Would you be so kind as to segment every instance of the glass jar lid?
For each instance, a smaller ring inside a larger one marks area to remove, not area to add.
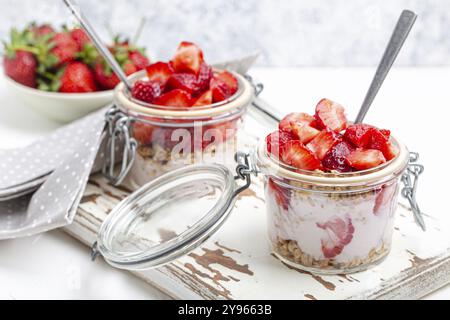
[[[195,249],[212,235],[221,226],[228,216],[234,204],[236,192],[235,176],[224,166],[217,164],[211,165],[192,165],[171,172],[160,177],[139,189],[115,207],[105,220],[100,229],[96,248],[96,252],[102,255],[108,263],[118,268],[136,270],[153,268],[166,264]]]

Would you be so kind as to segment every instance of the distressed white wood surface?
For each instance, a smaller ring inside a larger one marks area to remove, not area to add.
[[[231,215],[217,234],[211,238],[200,248],[188,255],[162,268],[134,273],[138,277],[173,297],[179,299],[407,299],[414,299],[422,297],[450,282],[450,229],[448,224],[429,216],[425,217],[427,232],[423,232],[414,222],[412,214],[404,204],[400,204],[398,209],[392,249],[387,259],[379,265],[367,271],[347,276],[320,276],[289,268],[271,255],[267,238],[265,205],[262,180],[254,179],[251,189],[239,198]],[[96,240],[96,233],[105,217],[115,205],[129,194],[128,189],[111,187],[104,178],[99,175],[92,177],[80,206],[74,223],[66,229],[67,232],[89,246]],[[251,111],[246,126],[246,131],[263,138],[273,124]],[[256,144],[254,137],[250,137],[243,145]]]
[[[320,276],[288,268],[270,254],[266,236],[265,204],[262,195],[262,182],[257,180],[253,184],[252,189],[246,192],[237,202],[231,216],[218,233],[191,254],[159,269],[134,273],[139,277],[175,298],[186,299],[390,299],[419,298],[450,282],[450,263],[449,230],[444,229],[440,222],[430,217],[426,218],[428,229],[425,234],[414,223],[411,212],[401,204],[398,209],[392,250],[388,258],[381,264],[370,270],[348,276]],[[93,176],[89,184],[74,224],[67,228],[68,232],[89,246],[95,241],[97,231],[102,221],[113,207],[128,194],[127,190],[110,187],[102,176]]]

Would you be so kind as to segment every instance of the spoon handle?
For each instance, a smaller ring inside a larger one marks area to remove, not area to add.
[[[366,114],[368,111],[378,92],[392,66],[410,31],[413,26],[417,16],[414,12],[408,10],[404,10],[401,15],[398,21],[387,47],[379,64],[376,72],[356,119],[354,123],[362,123]]]
[[[128,80],[126,75],[114,57],[109,50],[103,43],[100,39],[98,35],[90,24],[88,20],[84,17],[79,8],[77,8],[71,0],[63,0],[66,5],[74,16],[79,22],[81,26],[91,39],[95,46],[99,51],[119,78],[125,85],[130,92],[131,90],[131,85]]]

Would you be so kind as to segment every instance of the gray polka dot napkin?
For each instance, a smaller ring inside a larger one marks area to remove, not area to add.
[[[44,138],[23,149],[5,150],[0,150],[0,239],[4,239],[28,236],[67,225],[73,221],[79,202],[83,194],[103,137],[103,132],[105,124],[104,118],[107,107],[71,124],[61,128]]]

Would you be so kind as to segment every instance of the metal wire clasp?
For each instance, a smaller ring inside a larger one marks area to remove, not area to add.
[[[119,111],[115,106],[108,111],[106,115],[107,128],[108,134],[108,140],[106,148],[106,156],[102,171],[105,176],[110,182],[112,184],[116,186],[121,184],[134,163],[137,146],[137,142],[131,136],[129,128],[133,119]],[[116,155],[122,155],[121,167],[117,173],[115,169],[116,159]]]
[[[402,196],[407,199],[411,207],[416,222],[425,232],[426,228],[425,223],[423,217],[423,213],[420,209],[417,202],[416,197],[417,188],[419,177],[424,171],[424,166],[417,163],[419,158],[419,154],[411,151],[409,163],[407,168],[401,179],[405,187],[402,190]]]
[[[249,75],[247,74],[243,76],[245,77],[244,78],[248,80],[252,86],[254,90],[255,94],[256,98],[257,97],[261,94],[264,89],[264,85],[263,84],[259,82],[255,82],[253,78]]]
[[[235,180],[244,180],[246,181],[245,185],[240,187],[234,192],[233,197],[237,196],[242,192],[249,188],[251,184],[251,175],[257,176],[259,172],[255,164],[252,160],[253,159],[253,155],[249,153],[241,152],[237,152],[235,156],[235,160],[237,163]]]

